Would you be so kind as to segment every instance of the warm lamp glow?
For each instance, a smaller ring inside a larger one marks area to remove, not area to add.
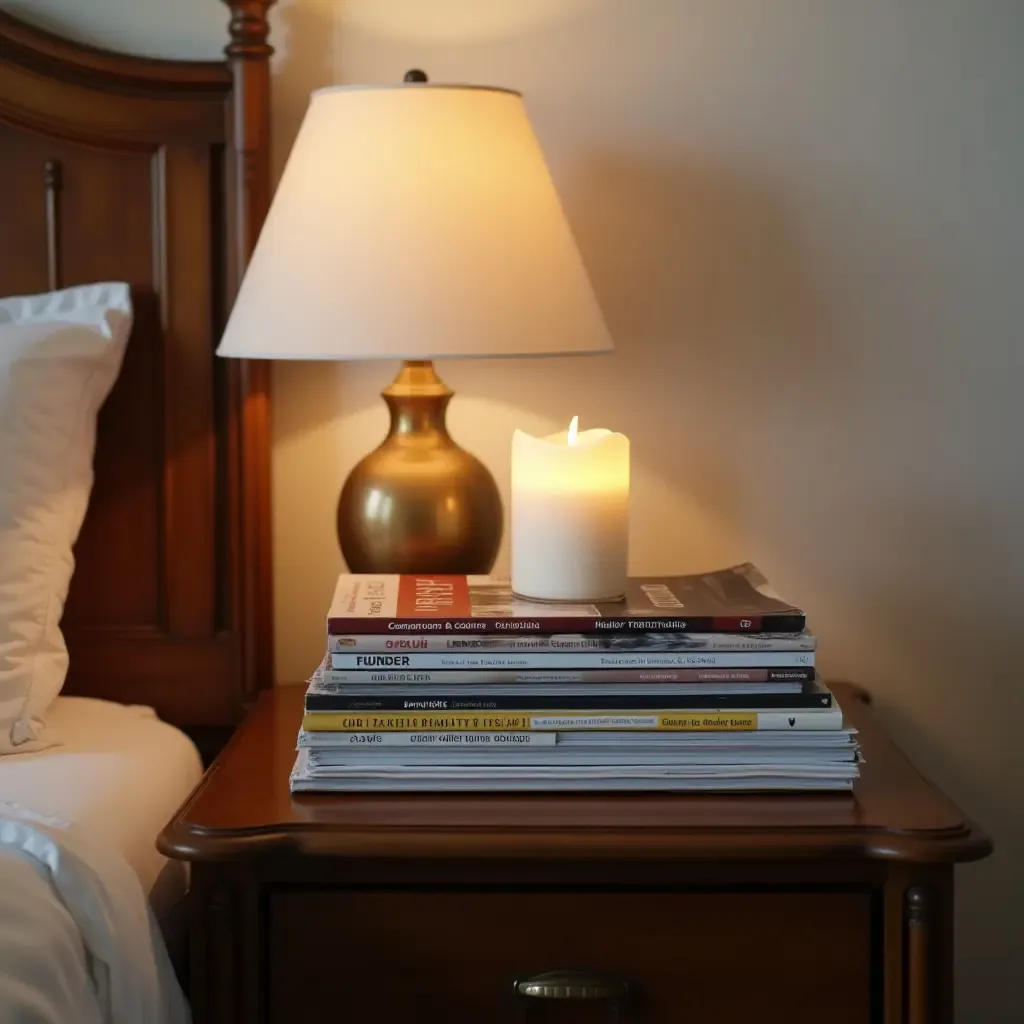
[[[391,86],[338,86],[315,91],[263,227],[218,350],[222,356],[283,359],[386,359],[429,360],[447,357],[578,354],[609,351],[613,344],[520,94],[508,89],[404,82]]]

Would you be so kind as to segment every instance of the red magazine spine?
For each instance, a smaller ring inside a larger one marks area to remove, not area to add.
[[[401,618],[329,617],[327,625],[329,635],[367,634],[499,634],[520,635],[558,633],[620,634],[634,632],[717,632],[726,633],[799,632],[805,628],[805,615],[798,613],[783,613],[762,616],[698,617],[686,618],[616,618],[555,616],[529,619],[473,617],[455,618],[435,617]]]

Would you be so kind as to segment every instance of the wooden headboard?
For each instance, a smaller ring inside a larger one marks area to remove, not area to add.
[[[94,492],[76,551],[76,568],[63,622],[71,653],[66,693],[153,705],[162,717],[182,727],[219,727],[234,723],[256,691],[272,683],[268,390],[267,365],[215,358],[215,348],[233,295],[269,204],[269,85],[267,12],[274,0],[226,0],[231,16],[224,63],[146,60],[75,44],[0,13],[0,295],[32,294],[92,281],[123,280],[132,284],[135,325],[120,377],[99,418]]]

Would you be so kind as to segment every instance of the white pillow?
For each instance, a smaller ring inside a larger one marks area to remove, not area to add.
[[[43,733],[43,714],[63,686],[69,661],[60,623],[74,566],[72,549],[81,528],[92,487],[96,416],[117,377],[132,324],[131,291],[124,283],[105,283],[34,296],[0,299],[0,753],[22,752],[49,745]]]

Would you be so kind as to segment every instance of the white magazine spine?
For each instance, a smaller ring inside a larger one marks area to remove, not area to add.
[[[335,653],[330,656],[332,668],[368,670],[507,669],[586,669],[603,668],[616,669],[647,668],[807,668],[815,665],[815,652],[660,652],[528,652],[516,654],[505,654],[493,652],[376,654],[372,653]]]
[[[817,638],[805,632],[746,634],[703,633],[676,634],[672,633],[630,634],[615,637],[579,634],[458,636],[438,635],[403,636],[362,634],[329,635],[328,653],[442,653],[451,654],[540,652],[557,653],[586,652],[654,652],[667,650],[752,652],[757,651],[812,651],[816,649]]]
[[[557,734],[553,732],[524,732],[336,732],[330,734],[332,746],[356,749],[365,749],[387,747],[408,747],[422,749],[460,748],[465,749],[510,749],[555,746],[557,742]],[[304,736],[300,735],[299,746],[316,746],[320,744],[308,740],[309,733]]]

